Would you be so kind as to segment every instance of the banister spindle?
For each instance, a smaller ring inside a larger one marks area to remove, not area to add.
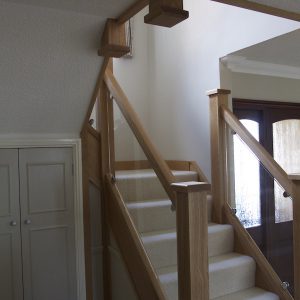
[[[292,195],[293,199],[293,235],[294,269],[294,299],[296,300],[300,300],[300,174],[293,174],[288,176],[293,182],[293,187],[292,185],[293,193]]]
[[[230,94],[230,90],[216,89],[218,90],[211,91],[207,93],[210,98],[210,124],[211,132],[210,130],[211,138],[211,162],[212,160],[211,169],[212,195],[213,197],[213,218],[214,222],[219,223],[223,223],[223,211],[224,205],[227,201],[228,178],[227,169],[227,142],[226,127],[225,122],[221,116],[220,112],[220,108],[222,105],[228,108],[229,104],[229,99],[228,95]]]
[[[206,195],[210,188],[210,184],[197,182],[185,182],[183,183],[176,183],[172,184],[172,188],[177,194],[176,218],[177,222],[177,251],[178,273],[178,300],[209,300],[208,258],[208,227],[207,204],[207,199]]]

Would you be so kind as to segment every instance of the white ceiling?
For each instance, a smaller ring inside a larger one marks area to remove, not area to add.
[[[298,0],[248,0],[248,1],[265,5],[272,7],[273,7],[288,11],[289,12],[295,12],[300,13],[300,1]]]
[[[107,18],[108,17],[115,18],[128,7],[136,1],[133,0],[2,0],[10,3],[18,3],[26,5],[31,5],[49,8],[58,9],[82,13],[99,16]]]
[[[283,65],[293,67],[300,67],[300,29],[295,31],[294,31],[258,44],[238,51],[230,54],[234,56],[242,57],[248,60],[253,61],[268,63]]]

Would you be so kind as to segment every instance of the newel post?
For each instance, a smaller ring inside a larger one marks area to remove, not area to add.
[[[224,204],[228,201],[227,196],[228,181],[227,164],[227,138],[225,122],[221,116],[220,111],[221,106],[229,107],[229,96],[230,92],[229,90],[217,89],[218,90],[211,91],[207,93],[210,99],[210,118],[211,158],[211,175],[213,203],[213,220],[217,223],[223,223],[223,210]]]
[[[292,194],[293,202],[293,235],[294,269],[294,299],[296,300],[300,300],[300,174],[292,174],[294,175],[289,175],[289,180],[290,178],[293,182],[293,196]]]
[[[186,182],[182,183],[175,183],[171,185],[177,195],[176,206],[177,232],[177,250],[178,272],[178,300],[209,300],[209,294],[208,261],[208,230],[207,201],[206,195],[210,188],[210,184],[197,182]]]

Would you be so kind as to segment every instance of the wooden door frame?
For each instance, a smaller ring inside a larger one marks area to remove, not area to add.
[[[82,184],[82,158],[81,139],[70,137],[48,138],[43,137],[39,138],[22,138],[10,139],[6,137],[2,138],[0,137],[0,149],[37,148],[72,148],[74,172],[73,184],[74,194],[74,214],[75,234],[76,268],[77,300],[86,300],[85,268],[84,245],[83,216],[83,207]]]

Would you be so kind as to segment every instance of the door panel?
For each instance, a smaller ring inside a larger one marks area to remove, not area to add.
[[[261,101],[234,99],[233,103],[234,111],[240,119],[256,120],[261,124],[260,137],[260,142],[288,174],[300,172],[300,162],[299,158],[300,150],[300,144],[299,140],[300,130],[300,104],[296,103]],[[261,176],[261,201],[263,242],[260,247],[282,281],[286,281],[290,283],[290,292],[293,293],[293,227],[292,200],[283,196],[284,192],[282,188],[269,173],[262,169]]]
[[[19,149],[20,186],[23,251],[24,285],[24,300],[76,300],[76,275],[74,220],[74,208],[72,162],[72,149],[63,148],[45,149]]]
[[[19,202],[18,157],[18,150],[11,149],[3,150],[1,148],[0,153],[0,299],[11,300],[23,300],[22,275],[22,267],[20,225]]]

